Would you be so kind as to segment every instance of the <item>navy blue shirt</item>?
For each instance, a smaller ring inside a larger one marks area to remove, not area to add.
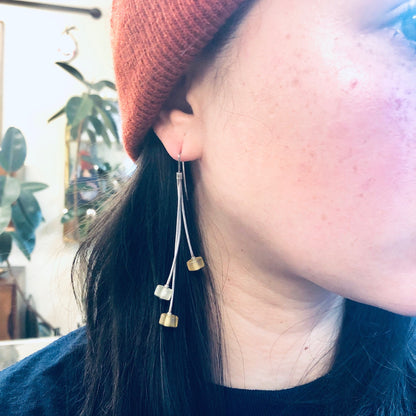
[[[82,391],[83,365],[85,353],[86,341],[85,328],[81,328],[59,339],[45,348],[0,372],[0,416],[77,416],[80,412],[80,405],[83,396]],[[325,386],[325,376],[311,383],[291,389],[276,391],[245,390],[222,387],[225,395],[228,416],[248,416],[252,415],[261,416],[278,415],[303,416],[321,416],[325,414],[322,408],[295,404],[297,397],[309,397],[316,398],[318,391]]]
[[[83,365],[86,343],[85,328],[81,328],[61,338],[39,351],[0,372],[0,416],[74,416],[79,415],[79,402],[81,398],[81,389],[83,373]]]

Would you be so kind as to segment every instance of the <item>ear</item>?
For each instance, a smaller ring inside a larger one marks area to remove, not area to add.
[[[173,95],[161,111],[156,121],[153,126],[154,131],[171,157],[177,160],[180,154],[182,161],[189,161],[199,159],[202,154],[202,143],[200,119],[186,99],[186,89],[175,90]]]

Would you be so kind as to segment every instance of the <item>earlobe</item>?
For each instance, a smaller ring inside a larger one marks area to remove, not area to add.
[[[176,160],[180,154],[182,161],[189,161],[199,159],[202,152],[201,139],[195,115],[187,113],[178,109],[173,109],[169,110],[161,110],[157,119],[153,126],[153,130],[160,140],[171,157]]]

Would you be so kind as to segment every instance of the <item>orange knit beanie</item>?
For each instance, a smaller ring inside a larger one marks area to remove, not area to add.
[[[164,103],[175,85],[186,71],[193,59],[205,47],[227,20],[244,0],[114,0],[112,15],[112,39],[114,66],[122,121],[123,138],[126,151],[133,160],[137,159],[140,144],[144,136],[154,123]]]

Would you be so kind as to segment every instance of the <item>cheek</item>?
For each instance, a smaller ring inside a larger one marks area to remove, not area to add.
[[[321,104],[318,112],[313,112],[310,121],[295,129],[290,136],[293,142],[280,157],[285,164],[278,178],[290,203],[283,208],[293,223],[302,224],[299,230],[305,237],[308,232],[325,242],[332,241],[335,235],[343,236],[343,240],[352,245],[359,239],[369,246],[377,238],[379,244],[390,244],[394,235],[402,233],[405,228],[415,226],[414,214],[416,207],[416,154],[412,139],[403,135],[403,126],[398,115],[391,108],[391,100],[373,95],[370,105],[364,92],[362,97],[357,89],[357,96],[346,98],[341,90],[336,98],[336,91],[332,90],[335,95]]]
[[[325,42],[316,42],[320,49],[299,49],[294,55],[299,58],[285,67],[277,58],[269,61],[269,82],[260,90],[253,103],[261,103],[268,110],[258,117],[271,122],[267,126],[265,138],[270,131],[281,142],[272,149],[267,149],[265,156],[270,153],[285,166],[286,177],[292,177],[291,184],[294,190],[299,189],[311,199],[325,191],[334,200],[340,198],[345,206],[358,204],[361,200],[371,209],[382,206],[389,208],[396,203],[412,203],[414,208],[416,161],[416,120],[413,116],[416,112],[416,84],[413,72],[403,59],[374,38],[365,49],[350,38],[348,46]],[[397,66],[392,66],[389,62],[395,62]]]
[[[397,68],[390,68],[382,62],[375,60],[369,55],[356,58],[357,64],[346,73],[332,63],[325,71],[321,71],[317,82],[312,78],[303,78],[302,94],[293,93],[287,113],[290,118],[296,108],[301,121],[290,126],[283,124],[286,134],[290,136],[291,143],[283,157],[286,163],[278,179],[284,192],[276,212],[285,213],[280,225],[292,239],[290,258],[308,267],[299,266],[303,275],[309,274],[319,284],[346,296],[403,313],[414,313],[416,262],[416,121],[413,116],[416,112],[415,92],[416,83],[408,66],[400,64],[401,58],[390,55],[382,57],[398,62]]]
[[[213,157],[220,161],[228,189],[237,188],[238,194],[280,213],[292,212],[293,218],[306,213],[317,228],[337,224],[341,231],[362,229],[362,217],[368,217],[367,230],[370,235],[383,216],[401,209],[400,205],[411,205],[414,210],[416,156],[415,138],[411,133],[416,127],[410,115],[416,108],[409,94],[409,75],[388,80],[391,69],[384,64],[375,67],[374,59],[364,50],[360,56],[336,56],[331,60],[328,53],[315,53],[315,63],[306,52],[298,49],[296,61],[287,59],[286,66],[276,56],[248,62],[262,62],[261,68],[248,64],[245,72],[238,77],[238,87],[232,91],[233,103],[212,117],[214,130],[208,132],[206,140],[223,137],[210,148],[215,150]],[[316,58],[323,55],[325,59],[320,61]]]
[[[238,95],[239,107],[224,126],[225,141],[216,146],[226,156],[222,161],[226,174],[218,183],[227,183],[235,192],[226,196],[225,203],[233,206],[232,216],[241,218],[254,226],[247,231],[253,242],[264,241],[263,250],[270,250],[271,257],[290,265],[292,271],[342,295],[404,313],[410,311],[415,300],[416,246],[416,121],[412,116],[416,111],[416,84],[410,71],[402,64],[393,69],[384,63],[391,55],[376,59],[366,50],[348,59],[325,60],[312,66],[298,63],[295,70],[270,63],[267,82],[259,89],[259,82],[248,83],[247,94]],[[301,54],[301,62],[311,62]],[[247,226],[239,224],[240,232]]]

